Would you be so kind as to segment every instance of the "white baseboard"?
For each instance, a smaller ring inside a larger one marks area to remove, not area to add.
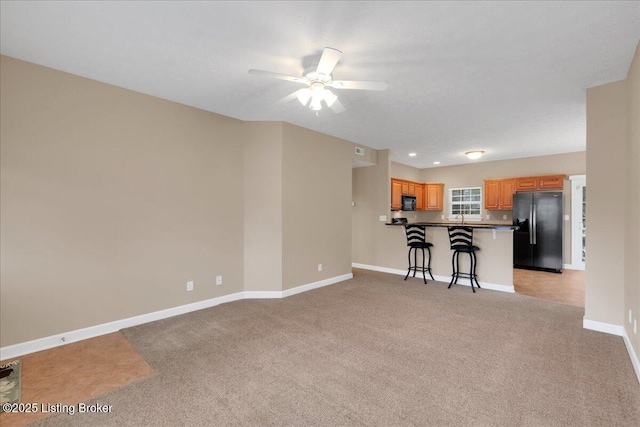
[[[591,330],[610,334],[622,337],[628,352],[635,372],[638,380],[640,383],[640,361],[634,349],[624,326],[617,325],[600,322],[583,318],[583,328]]]
[[[406,270],[402,270],[356,263],[352,263],[352,268],[358,268],[405,276],[407,272]],[[487,289],[510,293],[515,293],[515,289],[513,286],[489,283],[488,282],[478,281],[482,289]],[[433,275],[434,279],[441,282],[449,283],[452,277],[448,276]],[[469,279],[459,278],[457,285],[471,286]],[[417,273],[417,275],[422,273]]]
[[[585,270],[585,266],[583,265],[564,264],[563,265],[563,269],[570,270]]]
[[[387,273],[391,274],[402,275],[402,276],[406,275],[407,270],[402,270],[376,266],[364,264],[355,263],[351,263],[353,268],[357,268],[375,271]]]
[[[304,292],[333,284],[347,280],[352,279],[354,274],[349,273],[347,274],[311,283],[282,291],[245,291],[243,294],[245,299],[274,299],[283,298]]]
[[[633,367],[640,384],[640,361],[632,345],[628,335],[625,330],[623,337],[626,347],[631,359]]]
[[[618,336],[625,336],[625,330],[623,326],[601,322],[587,319],[583,317],[583,328],[591,330],[605,333]]]
[[[122,329],[212,307],[217,305],[244,299],[275,298],[282,298],[343,281],[353,278],[354,274],[350,273],[282,291],[244,291],[163,310],[89,327],[71,331],[0,348],[0,360],[5,360],[91,338],[115,332]]]
[[[304,285],[282,291],[282,297],[286,297],[290,296],[304,292],[322,287],[340,282],[354,278],[352,272],[344,275],[338,276]]]

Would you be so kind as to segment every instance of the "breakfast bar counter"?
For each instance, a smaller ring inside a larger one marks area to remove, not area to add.
[[[482,288],[509,292],[514,292],[513,281],[513,232],[514,228],[511,224],[487,223],[465,223],[464,225],[474,229],[473,244],[481,249],[477,253],[477,266],[476,271],[478,280]],[[426,240],[434,245],[431,249],[431,269],[436,281],[449,283],[452,272],[452,254],[447,227],[463,225],[460,222],[438,223],[427,223],[415,222],[406,225],[424,225],[426,232]],[[387,251],[390,257],[384,260],[384,267],[379,270],[399,274],[406,274],[408,266],[407,256],[408,250],[405,232],[401,223],[395,224],[387,223],[388,227],[384,231],[385,239],[391,250]],[[461,271],[469,271],[469,257],[461,254],[460,259]],[[469,280],[461,278],[457,283],[469,286]],[[422,283],[422,274],[417,272],[415,281],[419,275]],[[431,282],[428,274],[426,279]]]

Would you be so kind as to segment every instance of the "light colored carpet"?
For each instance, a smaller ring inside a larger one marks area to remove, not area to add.
[[[88,402],[113,405],[112,414],[59,415],[40,421],[36,425],[143,425],[362,426],[418,425],[531,426],[640,426],[640,389],[622,338],[582,329],[582,308],[515,294],[481,290],[473,295],[469,287],[457,286],[447,289],[447,284],[414,279],[404,282],[400,276],[354,269],[354,279],[284,299],[239,301],[122,331],[155,371],[153,376]]]

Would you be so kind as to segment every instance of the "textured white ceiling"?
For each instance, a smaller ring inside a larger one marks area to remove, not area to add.
[[[379,149],[391,148],[392,160],[417,167],[431,167],[437,159],[444,166],[469,162],[462,153],[472,149],[486,150],[484,161],[585,150],[586,88],[625,78],[640,36],[640,2],[192,2],[1,2],[1,54],[244,120],[281,120]],[[324,108],[318,116],[295,101],[277,107],[274,102],[301,87],[293,82],[253,77],[246,72],[253,68],[300,76],[304,68],[328,46],[345,52],[334,71],[334,78],[344,80],[386,80],[389,84],[387,92],[334,91],[348,110],[340,115]],[[411,150],[419,154],[414,158],[406,156]]]

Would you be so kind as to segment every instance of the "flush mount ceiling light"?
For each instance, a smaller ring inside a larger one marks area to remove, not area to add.
[[[433,163],[434,165],[438,165],[442,162],[438,161],[434,161]]]
[[[387,82],[381,81],[371,81],[333,80],[332,73],[342,54],[340,50],[326,47],[321,55],[318,65],[306,69],[302,77],[297,77],[255,69],[249,70],[249,74],[254,75],[279,79],[308,85],[307,88],[300,89],[281,99],[278,103],[285,103],[297,98],[301,104],[316,112],[322,109],[322,101],[337,114],[346,110],[335,94],[327,88],[341,89],[382,91],[387,89]]]
[[[417,153],[413,152],[408,154],[410,157],[414,157],[417,156]]]
[[[470,151],[463,153],[470,159],[475,160],[480,158],[484,153],[484,151],[476,150],[474,151]]]

